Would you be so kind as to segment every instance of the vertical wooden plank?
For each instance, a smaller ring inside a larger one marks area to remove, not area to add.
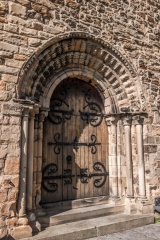
[[[89,147],[85,147],[84,150],[84,168],[87,168],[89,173],[90,170],[89,169],[89,160],[90,162],[89,152],[91,151]],[[89,142],[89,137],[88,139],[89,132],[88,123],[87,125],[84,121],[84,142],[87,142],[85,143]],[[84,183],[85,192],[84,197],[86,198],[90,196],[90,190],[89,183]],[[89,181],[91,181],[90,179]]]
[[[69,103],[71,111],[73,108],[74,112],[73,115],[69,121],[69,139],[68,137],[69,142],[73,142],[75,139],[77,133],[76,132],[76,116],[75,116],[77,104],[76,106],[76,99],[75,84],[75,80],[73,79],[71,79],[69,83],[70,88]],[[72,175],[73,175],[72,179],[72,183],[69,187],[68,191],[69,191],[69,200],[76,199],[77,193],[77,186],[76,169],[76,161],[77,155],[76,151],[73,146],[72,144],[69,148],[69,155],[71,155],[72,159],[70,168],[72,171]]]
[[[102,159],[102,141],[101,134],[101,130],[102,122],[100,125],[96,127],[96,132],[97,142],[101,144],[99,145],[97,145],[97,157],[96,161],[98,162],[102,162],[103,164]],[[102,188],[104,187],[99,188],[95,187],[94,190],[95,190],[94,193],[95,196],[101,196],[102,194]],[[95,177],[95,179],[99,179],[104,177]]]
[[[70,170],[71,171],[70,173],[71,175],[75,175],[74,171],[75,159],[75,155],[73,149],[73,145],[69,144],[71,145],[66,146],[67,150],[66,154],[64,158],[65,164],[66,164],[66,168]],[[67,137],[66,142],[71,143],[73,142],[74,138],[74,134],[75,118],[73,114],[69,120],[67,120],[67,124],[65,128],[64,129],[64,135],[66,131],[67,133]],[[74,102],[73,88],[73,84],[72,80],[68,79],[67,90],[68,88],[67,102],[68,106],[68,110],[75,110],[74,108],[75,103]],[[71,200],[74,199],[75,192],[73,188],[73,185],[75,185],[75,177],[72,176],[70,180],[71,180],[71,183],[69,183],[64,187],[67,188],[67,200]],[[72,160],[69,160],[70,159]]]
[[[67,158],[66,160],[68,153],[68,146],[66,145],[65,144],[66,143],[68,142],[68,122],[66,119],[63,123],[62,129],[62,133],[63,137],[62,140],[64,144],[64,146],[63,144],[62,150],[63,148],[62,153],[62,174],[65,175],[69,174],[68,172],[69,170],[67,162]],[[68,180],[67,178],[63,178],[62,181],[63,200],[68,200]]]
[[[102,157],[104,164],[104,165],[106,168],[107,173],[109,171],[108,160],[108,132],[107,125],[105,120],[103,120],[103,122],[102,129],[106,129],[105,130],[102,135]],[[108,195],[109,193],[109,187],[108,189],[109,183],[109,178],[107,175],[105,186],[104,184],[103,195]]]
[[[83,141],[82,133],[83,127],[81,120],[79,116],[79,109],[81,109],[82,102],[81,93],[81,87],[79,83],[79,80],[76,79],[75,82],[75,105],[76,119],[75,128],[76,136],[78,140],[78,144],[79,143]],[[82,191],[81,187],[83,187],[81,183],[80,176],[79,178],[80,172],[83,156],[83,148],[80,146],[78,146],[78,149],[76,153],[76,165],[75,163],[77,179],[76,180],[77,184],[76,185],[77,190],[76,191],[76,198],[79,199],[82,197]]]
[[[55,145],[53,145],[51,154],[51,158],[50,161],[54,163],[58,166],[58,170],[54,175],[58,176],[62,175],[63,161],[63,146],[59,145],[59,147],[60,151],[58,153],[57,148],[55,152],[54,148],[55,150]],[[55,142],[56,142],[57,139],[54,139],[55,134],[60,134],[60,137],[58,141],[61,142],[63,141],[63,135],[62,126],[63,122],[62,120],[62,116],[61,112],[60,114],[54,113],[57,115],[61,117],[61,122],[58,124],[53,124],[50,121],[50,128],[48,129],[52,129],[52,141]],[[63,198],[63,186],[62,179],[58,178],[54,181],[58,186],[58,187],[57,191],[52,194],[52,201],[61,201]],[[53,94],[53,98],[59,98],[59,91],[61,91],[61,85],[59,85],[56,90],[54,96]],[[58,110],[62,109],[62,107],[60,106],[55,108]],[[52,124],[52,128],[51,125],[51,123]]]

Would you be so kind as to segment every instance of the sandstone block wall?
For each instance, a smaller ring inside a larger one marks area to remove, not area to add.
[[[160,4],[159,0],[89,0],[9,0],[11,1],[1,0],[0,3],[0,207],[1,211],[0,216],[0,236],[2,237],[9,233],[15,237],[17,233],[17,227],[27,224],[18,220],[17,209],[17,203],[19,188],[20,160],[21,152],[21,118],[23,107],[13,100],[18,98],[19,82],[19,74],[21,69],[26,63],[29,58],[41,47],[52,38],[64,33],[77,32],[87,33],[108,42],[124,56],[131,64],[139,79],[137,86],[144,112],[148,113],[148,118],[145,119],[143,130],[144,144],[145,168],[146,186],[147,196],[152,203],[155,197],[160,195],[160,120],[159,116],[160,102],[160,40]],[[134,125],[132,128],[132,153],[133,165],[134,193],[138,196],[138,177],[137,168],[138,164],[135,131]],[[121,139],[120,145],[122,169],[121,177],[120,181],[122,185],[122,195],[125,196],[126,183],[125,176],[125,151],[123,145],[124,139]],[[119,131],[123,132],[123,128],[121,125]]]

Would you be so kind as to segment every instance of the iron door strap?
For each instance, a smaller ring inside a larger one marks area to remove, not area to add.
[[[54,124],[62,124],[67,120],[71,120],[72,115],[76,116],[80,116],[82,120],[86,122],[86,124],[90,124],[92,127],[96,127],[100,125],[101,124],[103,119],[105,116],[105,114],[103,114],[101,108],[98,104],[97,102],[94,102],[90,99],[92,98],[90,94],[90,88],[85,92],[86,91],[81,91],[84,93],[85,105],[82,110],[83,111],[80,110],[76,113],[74,109],[70,109],[70,107],[66,100],[68,92],[69,89],[65,89],[63,86],[59,94],[60,95],[55,98],[52,99],[49,113],[49,117],[50,121]]]
[[[58,186],[57,181],[60,180],[64,180],[64,185],[73,183],[72,182],[72,178],[77,177],[75,178],[80,178],[81,183],[88,183],[89,181],[89,179],[94,178],[93,180],[93,184],[96,188],[100,188],[101,187],[105,184],[106,180],[106,179],[109,174],[106,170],[105,166],[100,162],[95,162],[93,166],[93,170],[96,172],[90,173],[89,174],[88,168],[81,168],[80,170],[80,174],[72,174],[72,170],[70,169],[63,169],[63,174],[59,175],[56,175],[56,172],[58,172],[58,167],[57,165],[53,163],[49,164],[43,169],[42,176],[42,185],[44,189],[48,192],[54,192],[58,190]]]
[[[77,152],[80,146],[86,146],[90,148],[91,148],[91,153],[94,154],[97,152],[97,148],[96,147],[97,145],[101,145],[101,143],[97,142],[97,138],[93,133],[91,136],[91,142],[79,142],[77,135],[73,140],[74,141],[68,142],[64,142],[60,141],[61,136],[60,133],[55,133],[54,136],[54,142],[48,142],[48,145],[54,145],[54,153],[56,154],[60,154],[60,146],[73,146],[73,149],[77,150],[75,151]]]

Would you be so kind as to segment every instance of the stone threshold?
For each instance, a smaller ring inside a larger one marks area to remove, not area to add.
[[[39,221],[42,227],[42,228],[59,224],[78,221],[87,219],[96,217],[94,218],[100,217],[105,215],[109,215],[114,214],[123,213],[125,205],[106,204],[103,204],[99,205],[91,206],[80,208],[64,210],[63,207],[61,210],[60,208],[58,209],[53,210],[49,209],[49,212],[48,210],[47,215],[43,216],[37,218],[37,221]]]

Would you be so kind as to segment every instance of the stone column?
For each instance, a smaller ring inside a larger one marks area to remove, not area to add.
[[[123,135],[121,133],[121,126],[120,121],[118,121],[117,126],[117,164],[118,180],[118,194],[120,198],[122,195],[122,173],[121,158],[121,151],[122,137]]]
[[[31,211],[33,208],[32,198],[33,192],[33,163],[34,145],[34,123],[35,111],[33,110],[31,110],[29,116],[30,114],[29,119],[28,136],[28,154],[27,171],[27,194],[26,196],[27,202],[26,206],[28,211]]]
[[[41,200],[41,191],[42,173],[42,159],[43,141],[43,123],[45,118],[47,114],[46,113],[48,112],[41,110],[40,110],[38,122],[38,135],[37,152],[37,164],[36,181],[36,204],[37,214],[42,215],[46,213],[42,210],[42,209],[39,204]]]
[[[33,188],[32,186],[33,192],[33,208],[36,209],[36,205],[35,198],[36,200],[36,195],[37,189],[36,191],[37,185],[36,187],[37,181],[36,182],[37,171],[38,155],[38,143],[39,139],[38,130],[38,114],[35,115],[34,128],[34,157],[33,172]]]
[[[28,125],[29,109],[27,108],[25,108],[23,112],[22,119],[22,129],[21,146],[21,158],[20,175],[20,184],[18,204],[18,208],[19,216],[21,217],[25,216],[26,212],[26,179],[27,161],[27,153],[28,135]]]
[[[123,119],[124,128],[125,136],[125,142],[126,158],[126,174],[127,180],[126,178],[127,184],[127,197],[129,198],[133,198],[133,172],[132,159],[132,155],[131,138],[131,125],[132,121],[131,117],[127,117]]]
[[[139,186],[139,198],[142,199],[146,199],[145,179],[145,174],[144,157],[143,140],[143,124],[144,118],[138,115],[134,117],[134,122],[136,126],[137,143],[138,161],[138,168]]]
[[[117,119],[116,119],[113,117],[106,119],[108,127],[108,132],[109,136],[108,141],[109,139],[109,154],[108,152],[109,158],[109,193],[111,197],[116,198],[118,197],[118,178],[117,161]]]

